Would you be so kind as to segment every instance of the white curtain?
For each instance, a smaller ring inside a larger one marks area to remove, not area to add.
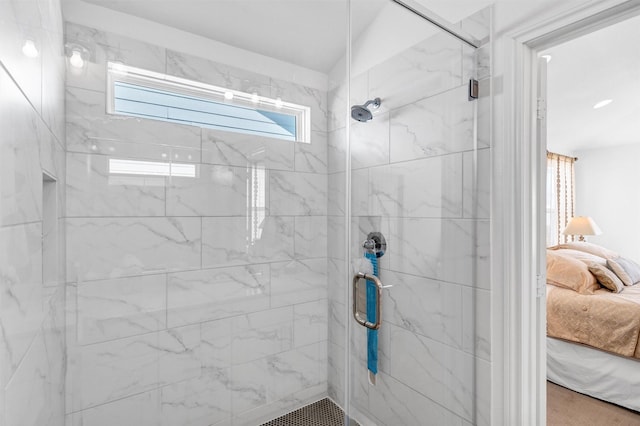
[[[577,158],[549,152],[547,152],[547,216],[546,220],[547,224],[547,247],[575,240],[573,236],[564,236],[562,232],[575,213],[575,180],[574,165]]]

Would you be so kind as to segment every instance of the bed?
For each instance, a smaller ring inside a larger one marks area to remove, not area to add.
[[[640,266],[607,249],[588,243],[570,243],[547,249],[547,376],[550,381],[573,390],[638,411],[640,406]]]

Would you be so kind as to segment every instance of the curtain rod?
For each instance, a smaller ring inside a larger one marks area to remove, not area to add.
[[[578,161],[578,157],[567,156],[567,155],[557,153],[546,150],[547,156],[551,155],[552,156],[563,157],[567,158],[572,159],[575,161]]]

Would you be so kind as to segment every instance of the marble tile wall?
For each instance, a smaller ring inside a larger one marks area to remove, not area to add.
[[[86,69],[67,73],[67,323],[68,329],[67,424],[75,426],[118,425],[255,425],[258,419],[272,418],[309,400],[327,395],[327,276],[327,92],[304,87],[75,24],[66,23],[66,41],[85,46],[92,53]],[[309,105],[312,119],[312,143],[299,143],[114,115],[105,114],[106,60],[218,85]],[[118,176],[109,173],[110,159],[171,162],[194,164],[196,177]]]
[[[65,352],[64,241],[63,215],[64,209],[64,141],[64,83],[63,26],[59,1],[40,0],[18,1],[0,1],[0,128],[2,132],[0,139],[0,425],[59,426],[64,424]],[[21,50],[27,39],[32,40],[38,52],[36,57],[27,57]],[[44,190],[43,176],[44,172],[53,183]]]
[[[354,265],[362,255],[360,244],[370,231],[381,231],[386,237],[389,249],[379,263],[382,282],[394,286],[383,294],[383,323],[379,336],[379,373],[375,387],[367,383],[365,329],[355,324],[350,315],[346,316],[344,278],[355,266],[344,264],[344,241],[330,241],[329,260],[329,395],[342,404],[347,396],[356,412],[368,417],[366,424],[391,425],[439,424],[456,425],[488,425],[491,363],[489,324],[489,203],[490,149],[487,88],[489,72],[486,46],[475,51],[446,34],[439,34],[376,66],[364,74],[351,77],[351,104],[361,104],[365,99],[382,98],[382,106],[368,123],[352,122],[350,127],[351,181],[351,255]],[[344,232],[345,122],[340,119],[345,97],[344,86],[329,91],[329,103],[332,107],[329,129],[329,234]],[[487,44],[489,37],[489,12],[485,9],[459,24]],[[344,351],[347,326],[350,330],[350,395],[344,395]],[[467,84],[470,77],[480,78],[483,97],[474,103],[467,100]],[[474,142],[474,121],[477,117],[478,140]]]

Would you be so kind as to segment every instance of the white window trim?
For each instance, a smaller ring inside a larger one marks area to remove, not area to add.
[[[106,106],[108,114],[120,114],[115,111],[114,87],[116,82],[128,83],[184,95],[197,97],[217,102],[241,106],[295,116],[296,122],[296,142],[311,143],[310,107],[289,102],[279,99],[275,99],[258,95],[256,100],[256,94],[243,92],[152,71],[129,66],[114,62],[107,62],[107,73]],[[225,99],[225,94],[233,94],[232,101]]]

